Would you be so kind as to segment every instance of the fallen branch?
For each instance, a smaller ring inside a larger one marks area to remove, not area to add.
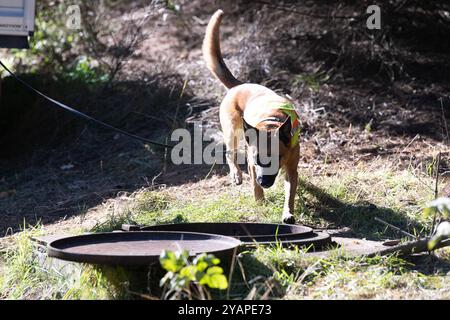
[[[407,242],[375,252],[368,255],[368,257],[380,256],[397,253],[398,255],[403,256],[418,253],[425,252],[429,252],[428,247],[429,238],[412,241]],[[450,246],[450,239],[442,241],[435,246],[434,250],[445,247]]]

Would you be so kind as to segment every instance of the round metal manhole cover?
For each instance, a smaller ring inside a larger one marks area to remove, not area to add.
[[[315,233],[312,228],[298,225],[258,223],[182,223],[180,224],[170,224],[140,227],[138,230],[143,231],[176,231],[197,232],[215,234],[233,237],[242,241],[246,246],[258,244],[265,245],[278,243],[284,246],[297,245],[306,246],[313,245],[317,248],[321,248],[326,244],[332,243],[329,235],[325,233]],[[127,229],[125,226],[123,229]]]
[[[142,231],[144,232],[119,232],[88,234],[64,238],[53,241],[48,245],[48,256],[58,258],[64,260],[96,264],[127,265],[147,265],[158,261],[160,255],[163,250],[169,250],[174,251],[187,250],[190,256],[194,256],[202,253],[212,253],[219,257],[231,256],[235,248],[242,244],[235,238],[219,235],[185,232]]]

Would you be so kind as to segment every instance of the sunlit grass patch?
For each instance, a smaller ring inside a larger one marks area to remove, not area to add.
[[[110,299],[126,297],[126,292],[123,288],[127,278],[122,270],[118,268],[102,268],[81,264],[64,264],[47,262],[51,264],[44,264],[45,257],[37,254],[36,243],[30,238],[42,235],[41,227],[34,227],[15,235],[15,245],[1,255],[2,267],[0,271],[0,299]]]
[[[162,210],[170,207],[170,205],[173,201],[172,197],[163,191],[152,191],[140,190],[130,195],[118,197],[117,199],[112,199],[108,202],[100,209],[106,212],[106,218],[99,222],[92,228],[88,231],[95,232],[106,232],[121,229],[122,224],[133,224],[141,222],[141,216],[150,216],[154,214],[159,217]]]
[[[14,299],[21,299],[27,297],[32,297],[39,292],[45,298],[49,287],[57,282],[54,276],[42,271],[37,258],[33,253],[33,244],[29,237],[33,236],[37,236],[41,234],[40,228],[34,228],[20,233],[16,236],[16,246],[5,251],[2,255],[3,265],[1,279],[0,294],[3,298]]]
[[[426,226],[431,222],[422,216],[422,211],[428,201],[434,198],[434,178],[410,169],[397,170],[388,165],[375,162],[369,166],[365,164],[349,168],[338,168],[332,174],[318,176],[306,174],[301,179],[299,191],[299,213],[306,222],[325,225],[329,223],[333,225],[344,225],[350,227],[362,235],[371,235],[380,238],[386,230],[388,236],[391,231],[373,219],[377,217],[416,234],[424,233]]]
[[[297,283],[290,287],[285,297],[289,299],[296,299],[304,297],[315,299],[369,299],[392,298],[396,299],[415,298],[420,298],[426,292],[428,298],[439,297],[444,297],[443,293],[444,289],[449,290],[448,282],[445,286],[445,278],[432,276],[427,276],[415,270],[411,270],[406,262],[393,256],[387,257],[348,259],[334,259],[322,262],[316,276],[309,282],[302,286]]]
[[[337,252],[325,258],[307,255],[305,250],[292,250],[274,246],[272,247],[260,247],[252,252],[246,252],[241,259],[248,287],[261,294],[271,288],[271,296],[275,298],[292,299],[377,299],[391,297],[395,299],[428,297],[433,298],[448,297],[450,293],[450,286],[448,282],[448,275],[426,275],[416,270],[413,264],[394,255],[382,257],[350,257],[341,252]],[[258,298],[262,296],[254,295]]]
[[[129,294],[127,290],[129,283],[129,273],[120,267],[102,267],[87,265],[81,265],[77,271],[71,277],[72,282],[64,288],[64,292],[59,293],[62,299],[68,300],[79,299],[85,300],[112,299],[120,299],[129,298]]]
[[[194,199],[169,202],[165,207],[146,209],[145,199],[141,209],[135,220],[141,224],[154,224],[180,222],[254,222],[278,222],[281,218],[282,207],[269,196],[267,201],[263,203],[256,203],[251,195],[233,190],[227,192],[219,195],[213,199]]]

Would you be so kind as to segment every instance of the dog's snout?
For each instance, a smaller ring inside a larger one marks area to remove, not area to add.
[[[262,187],[264,188],[268,188],[272,186],[274,183],[277,175],[261,175],[263,176],[258,176],[256,179],[258,184]]]

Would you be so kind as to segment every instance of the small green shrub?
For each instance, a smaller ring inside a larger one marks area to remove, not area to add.
[[[209,254],[202,254],[198,256],[190,263],[188,259],[189,255],[188,251],[174,252],[165,250],[161,253],[160,260],[161,265],[167,272],[160,282],[160,286],[164,286],[163,299],[182,299],[186,298],[190,299],[211,299],[211,295],[207,288],[223,290],[228,288],[228,283],[227,279],[223,273],[223,269],[219,266],[220,260],[213,255]]]

